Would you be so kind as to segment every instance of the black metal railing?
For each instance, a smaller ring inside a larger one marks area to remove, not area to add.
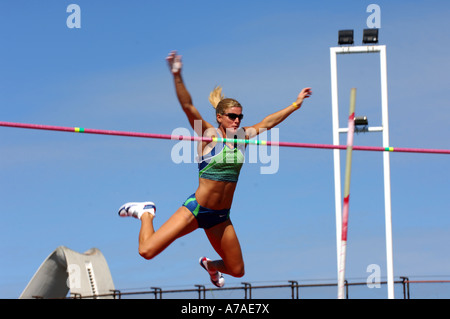
[[[285,284],[265,285],[257,285],[247,282],[242,282],[240,286],[217,288],[207,288],[203,285],[194,285],[195,288],[181,289],[164,289],[160,287],[150,287],[149,290],[135,291],[128,291],[114,290],[109,293],[89,296],[82,296],[78,294],[69,296],[74,299],[83,298],[91,299],[104,298],[120,299],[125,298],[148,298],[152,297],[156,299],[170,298],[175,299],[196,299],[195,296],[199,299],[207,299],[207,293],[209,298],[214,299],[252,299],[256,291],[264,290],[268,293],[263,297],[257,296],[258,299],[300,299],[304,298],[327,299],[336,298],[336,289],[330,290],[328,295],[319,293],[312,297],[308,295],[308,291],[313,288],[319,288],[321,289],[337,287],[337,283],[300,283],[294,279]],[[411,280],[407,277],[398,277],[401,279],[394,281],[394,286],[402,291],[403,299],[411,299],[411,283],[416,287],[420,285],[426,285],[428,289],[433,285],[440,284],[440,297],[446,299],[450,298],[450,280]],[[362,299],[368,299],[372,298],[361,296],[361,290],[357,291],[356,287],[365,287],[369,290],[367,282],[349,282],[345,280],[345,295],[347,299],[353,298]],[[387,284],[387,281],[370,282],[370,284],[379,287]],[[417,298],[428,298],[416,293]],[[234,294],[231,296],[225,296],[226,292]],[[400,297],[399,291],[397,291],[396,298]],[[243,294],[236,295],[240,290]],[[437,298],[434,294],[430,298]],[[353,291],[357,292],[351,296]],[[446,285],[443,289],[441,285]],[[383,290],[379,288],[378,291]]]

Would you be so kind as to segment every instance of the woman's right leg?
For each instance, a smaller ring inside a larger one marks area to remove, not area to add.
[[[139,235],[139,254],[146,259],[152,259],[160,253],[166,248],[175,240],[180,237],[184,236],[198,228],[198,224],[197,221],[193,215],[186,207],[182,206],[156,231],[154,230],[153,221],[154,216],[149,213],[144,213],[141,217],[141,227]]]

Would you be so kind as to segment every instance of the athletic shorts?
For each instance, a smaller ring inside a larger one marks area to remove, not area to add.
[[[230,213],[230,209],[216,210],[211,209],[203,207],[204,206],[199,205],[195,197],[195,193],[189,196],[182,206],[184,206],[189,209],[189,210],[195,217],[198,223],[199,228],[207,229],[226,221],[229,220]]]

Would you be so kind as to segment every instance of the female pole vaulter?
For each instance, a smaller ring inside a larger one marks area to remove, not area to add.
[[[226,274],[236,277],[242,277],[244,273],[244,263],[240,244],[233,225],[230,219],[230,211],[240,171],[244,161],[245,149],[245,144],[214,142],[203,142],[198,144],[199,170],[199,186],[158,230],[154,230],[153,221],[155,217],[156,207],[153,202],[125,203],[119,210],[119,215],[123,217],[131,216],[140,219],[141,225],[139,236],[139,254],[144,258],[149,260],[155,257],[177,239],[199,228],[203,228],[212,246],[221,258],[213,261],[205,257],[200,257],[199,264],[209,273],[211,281],[216,287],[223,287],[225,281],[222,274]],[[254,125],[242,128],[241,123],[243,119],[243,108],[239,102],[230,98],[225,98],[220,87],[216,87],[210,94],[209,100],[215,109],[217,128],[205,121],[195,106],[182,78],[182,58],[173,50],[166,59],[174,80],[176,94],[182,109],[186,115],[190,124],[199,136],[204,136],[233,139],[239,134],[249,139],[264,131],[275,127],[300,108],[305,98],[310,97],[312,93],[311,88],[304,88],[292,104],[266,117],[260,122]]]

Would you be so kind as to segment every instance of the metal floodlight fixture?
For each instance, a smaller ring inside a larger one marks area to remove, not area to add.
[[[373,29],[364,29],[363,32],[363,41],[361,41],[365,44],[374,43],[378,43],[378,30],[380,29],[375,28]]]
[[[357,133],[364,132],[368,132],[368,120],[366,116],[359,116],[361,117],[356,117],[354,118],[355,132]]]
[[[366,116],[359,116],[361,117],[356,117],[354,118],[354,122],[355,126],[364,126],[368,125],[368,120]]]
[[[349,45],[354,43],[353,36],[354,38],[354,30],[339,30],[338,35],[338,44],[341,45],[345,45],[345,44]]]

